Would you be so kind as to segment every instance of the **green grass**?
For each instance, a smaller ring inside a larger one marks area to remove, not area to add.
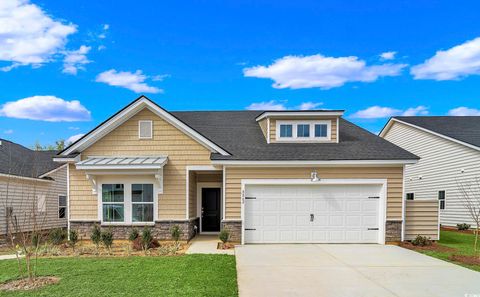
[[[63,297],[74,296],[142,296],[238,296],[236,276],[235,260],[234,256],[224,255],[185,255],[173,257],[137,257],[115,258],[63,258],[43,259],[39,260],[38,274],[56,276],[61,278],[59,283],[34,291],[0,292],[0,296],[59,296]],[[16,260],[0,261],[0,283],[17,277],[17,267]]]
[[[472,234],[463,233],[452,231],[448,231],[442,230],[440,234],[440,240],[438,241],[438,245],[448,247],[456,250],[450,251],[418,251],[430,256],[454,263],[480,272],[480,265],[469,265],[449,260],[449,257],[454,254],[461,255],[465,255],[474,256],[474,240],[475,236]]]

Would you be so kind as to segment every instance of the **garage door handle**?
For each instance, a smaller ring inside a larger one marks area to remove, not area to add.
[[[251,228],[245,228],[245,231],[254,231],[257,229]]]
[[[313,222],[314,220],[314,214],[310,214],[310,221]]]
[[[379,228],[367,228],[367,230],[370,230],[368,231],[373,230],[379,230]]]

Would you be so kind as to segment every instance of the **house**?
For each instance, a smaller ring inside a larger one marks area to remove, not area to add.
[[[205,111],[169,112],[142,95],[57,155],[55,161],[68,162],[69,192],[69,227],[77,230],[86,238],[94,224],[110,227],[117,237],[124,237],[134,227],[151,226],[158,239],[170,238],[169,229],[178,224],[184,232],[183,239],[190,239],[197,233],[217,233],[223,228],[230,230],[232,240],[244,243],[297,243],[320,242],[355,243],[381,243],[404,240],[405,212],[403,193],[403,166],[418,162],[417,156],[343,119],[341,110],[295,111]],[[431,227],[436,231],[439,223],[435,222]]]
[[[66,166],[53,161],[56,151],[34,151],[20,145],[4,139],[0,139],[0,238],[4,238],[10,234],[20,232],[40,231],[54,228],[67,227],[67,170]]]
[[[475,224],[465,206],[464,194],[462,189],[469,191],[479,191],[477,181],[480,177],[480,117],[476,116],[415,116],[413,117],[395,117],[390,119],[379,135],[385,139],[421,157],[418,163],[407,165],[405,169],[405,194],[407,199],[424,201],[430,199],[439,200],[440,216],[440,224],[447,226],[455,226],[462,223]]]

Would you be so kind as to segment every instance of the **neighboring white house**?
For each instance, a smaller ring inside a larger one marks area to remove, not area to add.
[[[11,233],[16,233],[15,229],[19,232],[38,231],[67,226],[67,166],[53,161],[52,157],[56,154],[56,151],[34,151],[15,143],[0,138],[0,239]]]
[[[462,186],[467,188],[475,186],[476,179],[480,179],[480,117],[474,116],[455,117],[451,116],[421,116],[417,117],[392,117],[381,132],[380,136],[420,157],[419,163],[405,166],[405,194],[407,200],[438,199],[440,210],[440,224],[447,226],[454,226],[461,223],[475,224],[466,210],[462,192]]]

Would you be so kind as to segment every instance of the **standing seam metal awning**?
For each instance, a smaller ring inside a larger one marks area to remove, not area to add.
[[[76,163],[76,168],[83,170],[106,169],[160,169],[167,164],[168,160],[168,156],[153,156],[143,157],[135,156],[133,157],[90,157],[85,160]]]

